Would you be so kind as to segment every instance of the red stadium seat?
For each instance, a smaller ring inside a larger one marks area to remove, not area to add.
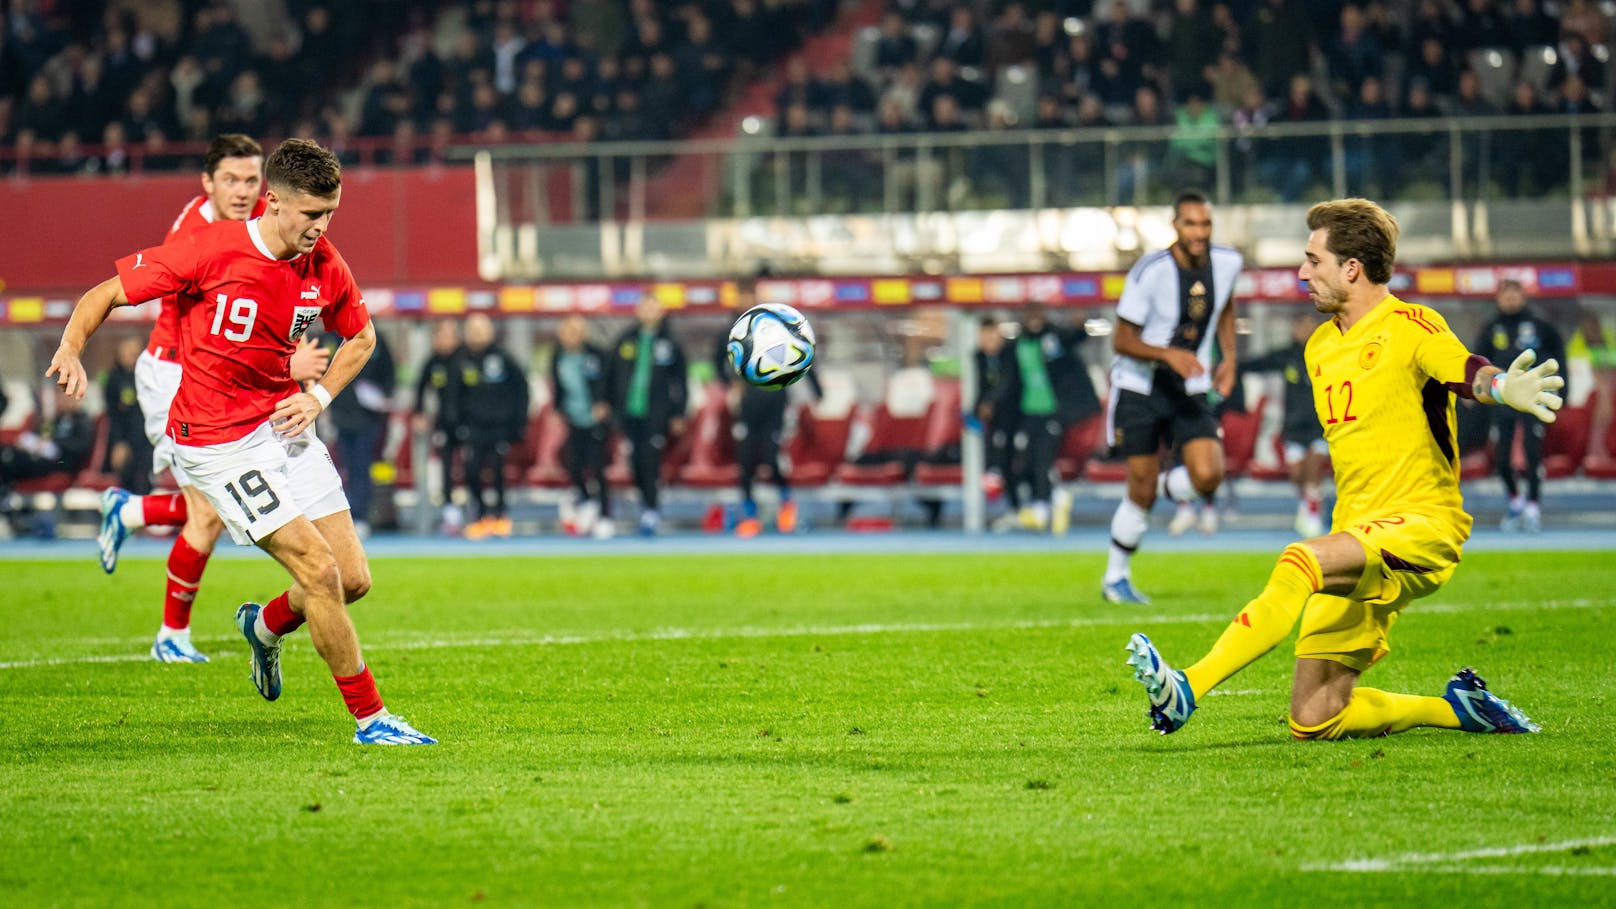
[[[928,409],[921,451],[929,457],[951,450],[956,454],[963,435],[963,414],[961,408],[961,390],[958,380],[939,380],[934,386],[934,397]],[[958,486],[963,480],[963,466],[956,461],[952,463],[918,463],[912,479],[918,484]]]
[[[1550,480],[1574,475],[1582,465],[1588,452],[1593,414],[1598,402],[1598,392],[1594,392],[1581,406],[1561,408],[1555,422],[1547,426],[1543,446],[1543,462],[1544,476]]]
[[[1220,422],[1225,458],[1225,476],[1229,478],[1244,476],[1252,463],[1263,414],[1267,402],[1267,398],[1259,398],[1257,404],[1245,413],[1230,411],[1223,414]]]
[[[526,481],[528,485],[544,488],[565,488],[571,484],[562,460],[562,450],[568,437],[569,429],[564,419],[555,408],[546,406],[529,430],[532,434],[534,460],[527,472]]]
[[[844,463],[837,467],[832,476],[839,482],[859,486],[877,486],[903,483],[907,476],[906,456],[912,456],[922,451],[927,423],[927,414],[916,417],[894,417],[883,403],[869,409],[864,416],[870,430],[870,437],[861,464]]]
[[[825,485],[838,465],[843,461],[852,423],[851,415],[830,419],[816,416],[807,404],[799,409],[796,431],[786,444],[786,454],[790,462],[791,479],[793,486],[806,487]]]
[[[736,459],[732,417],[727,404],[728,389],[716,382],[708,386],[704,399],[684,438],[682,463],[674,469],[675,482],[681,485],[706,489],[731,487],[738,484],[739,470]]]
[[[1099,413],[1078,421],[1067,430],[1056,458],[1055,466],[1062,481],[1073,481],[1084,475],[1091,458],[1100,446],[1105,430],[1105,413]]]

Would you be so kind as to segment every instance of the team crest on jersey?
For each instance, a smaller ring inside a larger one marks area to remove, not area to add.
[[[291,321],[288,340],[295,343],[300,340],[314,321],[320,315],[321,308],[317,306],[296,306]]]
[[[1371,340],[1361,349],[1358,360],[1358,364],[1362,369],[1367,370],[1375,366],[1382,357],[1384,346],[1379,340]]]
[[[1189,313],[1191,318],[1199,320],[1205,316],[1207,309],[1207,291],[1203,282],[1196,280],[1189,289]]]

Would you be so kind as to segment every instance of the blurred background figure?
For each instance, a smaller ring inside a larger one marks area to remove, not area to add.
[[[525,432],[530,393],[524,369],[504,350],[495,344],[495,328],[487,315],[471,315],[465,322],[465,344],[459,362],[459,391],[456,437],[465,448],[466,480],[476,520],[465,528],[466,538],[475,540],[490,537],[510,537],[513,526],[507,512],[505,464],[513,444],[521,440]],[[492,501],[486,494],[491,484]]]
[[[975,398],[977,418],[981,421],[985,451],[984,490],[990,500],[1002,494],[1010,511],[1009,516],[1013,521],[1020,507],[1019,489],[1014,468],[1015,453],[1014,434],[1020,415],[1015,402],[1000,400],[1000,393],[1014,365],[1009,359],[1003,326],[995,316],[985,316],[979,321],[975,358],[977,385]]]
[[[134,369],[143,347],[139,337],[128,337],[119,343],[113,365],[109,370],[104,384],[103,395],[108,423],[108,446],[103,470],[117,477],[117,485],[137,495],[143,495],[151,491],[153,447],[144,431],[143,414],[138,402]]]
[[[790,534],[797,531],[799,514],[797,502],[793,498],[789,475],[781,463],[780,452],[791,395],[788,389],[768,389],[751,385],[737,376],[727,356],[727,331],[720,343],[715,363],[716,376],[728,389],[729,408],[734,415],[733,431],[736,447],[741,503],[735,529],[738,537],[755,537],[763,530],[753,488],[760,468],[765,466],[769,468],[779,496],[776,524],[779,533]],[[743,312],[756,304],[756,288],[754,280],[737,281],[737,308]],[[816,401],[823,395],[817,376],[810,369],[799,384],[808,388]]]
[[[1278,372],[1284,381],[1284,412],[1281,433],[1285,461],[1300,498],[1294,525],[1297,534],[1305,539],[1323,535],[1327,526],[1322,513],[1321,483],[1328,452],[1313,400],[1311,382],[1304,356],[1307,342],[1319,323],[1311,312],[1297,315],[1291,324],[1291,344],[1239,362],[1242,373]]]
[[[368,537],[371,530],[372,467],[380,452],[396,387],[395,364],[388,346],[382,335],[378,332],[374,351],[358,375],[332,403],[330,411],[331,422],[336,431],[336,452],[356,529],[361,539]]]
[[[60,474],[75,475],[86,466],[91,455],[95,436],[94,419],[82,411],[80,401],[64,394],[58,386],[53,386],[51,392],[54,404],[52,414],[37,431],[22,432],[12,444],[0,446],[0,490],[18,481]]]
[[[611,409],[607,399],[607,372],[605,358],[599,349],[588,343],[588,324],[581,316],[572,316],[562,322],[558,330],[558,347],[551,361],[551,375],[555,406],[567,425],[567,437],[563,447],[563,460],[574,489],[574,498],[563,503],[562,524],[569,534],[579,535],[591,534],[599,538],[610,537],[613,532],[605,474]]]
[[[1507,512],[1500,525],[1506,531],[1522,530],[1535,533],[1541,530],[1542,455],[1545,424],[1530,415],[1507,408],[1494,408],[1494,415],[1496,469],[1509,497]],[[1503,280],[1496,297],[1497,313],[1480,331],[1470,350],[1489,358],[1492,364],[1506,370],[1522,352],[1532,351],[1538,364],[1552,358],[1564,366],[1567,353],[1560,333],[1547,319],[1529,307],[1523,288],[1517,280]],[[1518,436],[1523,459],[1525,490],[1521,489],[1514,454]],[[1570,401],[1570,384],[1561,394]]]
[[[456,437],[461,386],[458,360],[460,355],[460,335],[458,322],[443,319],[433,326],[431,337],[431,354],[421,367],[415,390],[414,428],[418,432],[431,432],[431,447],[441,463],[443,512],[441,530],[447,534],[458,534],[463,522],[459,507],[454,502],[456,453],[458,447]]]
[[[661,302],[648,294],[638,305],[635,323],[620,335],[610,354],[609,386],[611,406],[630,448],[632,475],[641,500],[640,534],[654,537],[660,528],[659,500],[661,464],[671,438],[684,432],[687,403],[687,364],[685,355],[669,331]]]

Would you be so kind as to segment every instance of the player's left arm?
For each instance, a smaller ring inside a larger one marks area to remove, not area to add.
[[[272,415],[272,421],[281,436],[292,437],[304,432],[329,405],[331,400],[342,392],[361,371],[376,347],[376,335],[373,323],[367,321],[359,332],[345,340],[332,358],[322,378],[306,391],[295,394],[281,401]]]
[[[1531,414],[1546,423],[1553,422],[1563,400],[1557,393],[1565,382],[1558,374],[1558,364],[1551,359],[1533,368],[1535,354],[1525,350],[1506,371],[1493,366],[1486,358],[1472,353],[1456,338],[1443,319],[1433,311],[1422,310],[1418,319],[1410,319],[1404,331],[1424,333],[1415,349],[1416,364],[1424,373],[1440,382],[1457,395],[1472,398],[1484,404],[1505,404],[1516,410]]]
[[[1216,332],[1216,336],[1221,358],[1214,372],[1214,388],[1221,397],[1228,397],[1233,391],[1238,375],[1238,366],[1235,307],[1232,296],[1220,314]]]

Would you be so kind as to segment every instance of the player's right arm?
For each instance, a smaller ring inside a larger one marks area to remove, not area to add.
[[[88,387],[88,378],[81,361],[82,351],[89,338],[101,325],[114,307],[130,304],[119,277],[115,276],[102,282],[83,295],[76,305],[45,375],[49,377],[54,375],[66,394],[75,399],[81,399]]]
[[[65,392],[76,399],[81,398],[89,385],[80,359],[84,345],[105,320],[114,307],[129,304],[131,300],[147,301],[172,294],[190,285],[198,269],[198,259],[194,238],[186,238],[178,242],[146,249],[118,260],[116,264],[117,274],[85,294],[76,306],[45,376],[55,375]]]
[[[1167,365],[1186,380],[1199,375],[1205,370],[1193,352],[1177,348],[1147,344],[1142,338],[1142,329],[1140,325],[1119,317],[1113,335],[1113,348],[1115,353],[1140,360],[1161,362]]]

